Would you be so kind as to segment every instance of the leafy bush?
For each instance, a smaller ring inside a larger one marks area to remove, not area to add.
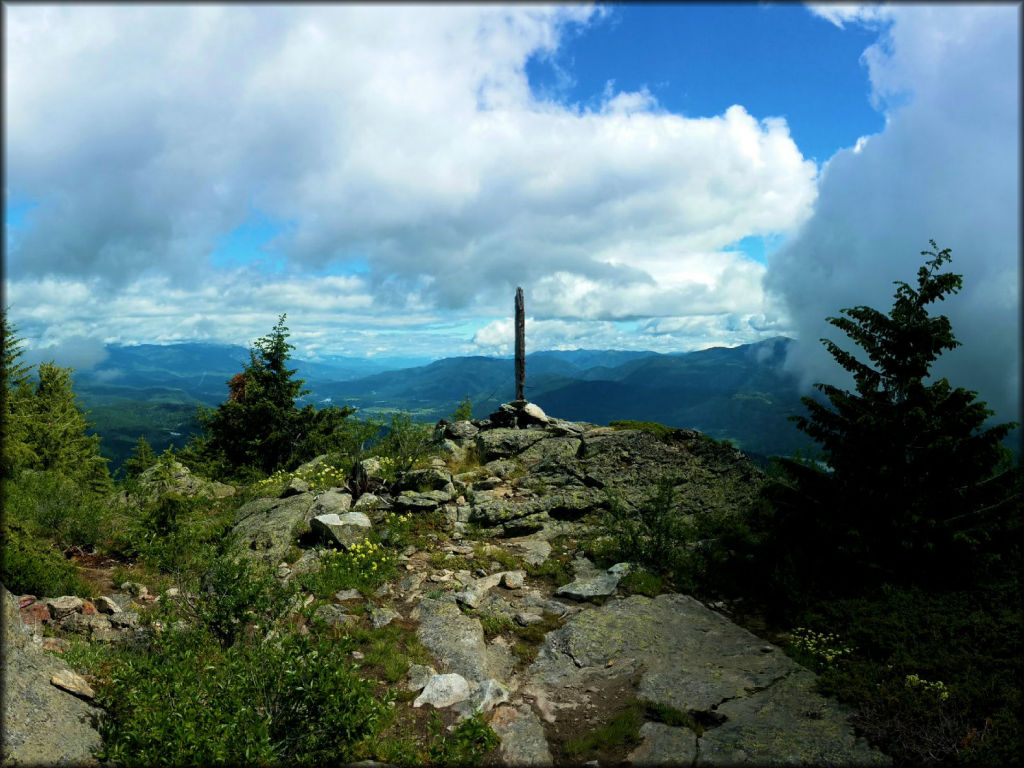
[[[393,414],[385,435],[374,449],[374,454],[390,459],[394,462],[392,476],[408,471],[420,460],[429,455],[431,451],[432,426],[427,424],[415,423],[407,411]]]
[[[106,500],[100,495],[82,487],[79,482],[56,471],[29,471],[22,472],[16,479],[5,481],[3,489],[4,510],[9,520],[18,521],[31,534],[51,539],[60,548],[74,547],[92,548],[102,541],[107,532]]]
[[[633,512],[626,509],[614,495],[609,495],[608,504],[602,515],[600,528],[604,538],[596,553],[602,561],[628,561],[644,565],[656,573],[670,573],[679,569],[685,553],[684,545],[693,538],[694,526],[684,519],[675,503],[674,483],[668,479],[662,479],[657,484],[655,493]]]
[[[476,766],[480,764],[486,753],[498,746],[500,740],[494,732],[485,722],[483,713],[477,713],[456,726],[449,736],[444,736],[442,719],[434,712],[429,725],[431,738],[428,750],[431,764],[441,766]]]
[[[2,541],[2,561],[0,565],[0,581],[13,594],[31,594],[41,597],[55,597],[64,595],[91,596],[93,590],[79,577],[76,567],[69,561],[48,541],[31,536],[20,527],[6,524],[0,530]]]
[[[358,678],[349,656],[349,648],[339,640],[287,631],[270,643],[257,638],[224,646],[200,625],[192,628],[167,628],[155,636],[145,653],[112,649],[105,665],[110,671],[97,682],[98,701],[108,712],[100,727],[105,742],[101,757],[125,766],[269,764],[318,765],[352,760],[359,742],[373,733],[388,714],[388,697],[378,698],[370,684]]]

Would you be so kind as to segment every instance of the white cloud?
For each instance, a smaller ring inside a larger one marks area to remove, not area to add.
[[[824,335],[855,351],[844,335],[824,320],[838,314],[840,308],[866,304],[886,311],[891,305],[895,279],[914,284],[929,238],[952,250],[951,270],[964,276],[964,292],[934,306],[933,312],[948,315],[962,347],[944,354],[934,371],[957,385],[978,391],[1003,420],[1019,419],[1020,330],[1019,325],[1020,196],[1019,183],[1019,6],[924,6],[909,4],[890,7],[891,25],[864,56],[878,102],[887,105],[887,127],[854,150],[839,151],[823,170],[815,212],[799,234],[775,255],[765,285],[784,300],[803,343],[794,352],[792,363],[800,367],[808,380],[850,384],[816,340]]]
[[[595,320],[718,312],[763,313],[757,265],[720,250],[746,236],[792,232],[811,214],[818,168],[801,156],[782,118],[755,118],[738,104],[715,118],[689,119],[663,111],[651,93],[609,90],[593,110],[561,104],[532,95],[524,68],[529,56],[555,51],[567,29],[593,22],[601,13],[589,6],[49,6],[7,8],[7,184],[38,205],[8,256],[12,312],[57,322],[60,311],[38,289],[48,279],[70,289],[84,284],[95,301],[74,299],[83,320],[101,336],[152,333],[142,340],[262,334],[279,311],[310,317],[358,317],[361,325],[407,324],[401,313],[437,319],[446,311],[493,317],[517,284],[525,287],[539,316]],[[223,236],[243,224],[252,210],[289,226],[269,247],[284,266],[280,277],[213,269],[209,257]],[[352,262],[369,267],[356,278],[320,278]]]
[[[825,4],[809,3],[807,7],[814,14],[829,21],[841,29],[848,23],[872,26],[883,23],[891,18],[888,6],[882,4],[834,3]]]

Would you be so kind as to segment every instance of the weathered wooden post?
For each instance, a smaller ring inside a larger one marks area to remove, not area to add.
[[[521,287],[517,287],[515,298],[515,397],[517,401],[524,401],[525,363],[525,316],[523,291]]]

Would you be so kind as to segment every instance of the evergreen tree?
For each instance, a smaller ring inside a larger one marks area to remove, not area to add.
[[[0,362],[0,375],[3,385],[1,397],[2,401],[2,453],[0,457],[0,477],[9,478],[14,475],[16,467],[27,465],[37,458],[28,441],[28,424],[25,418],[24,400],[32,395],[29,366],[19,361],[23,354],[23,341],[17,334],[17,328],[9,324],[6,310],[0,313],[0,329],[2,333],[2,358]]]
[[[59,367],[50,362],[40,364],[37,368],[35,383],[30,375],[31,368],[19,362],[23,343],[3,312],[3,442],[2,477],[13,478],[23,469],[55,472],[86,485],[90,490],[103,491],[110,489],[110,479],[106,460],[99,453],[100,437],[86,434],[91,425],[78,404],[72,385],[71,369]]]
[[[867,363],[826,338],[821,340],[837,362],[854,376],[855,392],[820,383],[815,387],[827,397],[828,404],[804,397],[810,415],[795,418],[798,427],[820,443],[829,472],[794,460],[783,460],[782,467],[800,494],[795,498],[776,488],[775,503],[815,508],[817,517],[805,531],[836,568],[839,562],[877,570],[884,577],[915,572],[922,580],[940,557],[951,557],[953,543],[977,545],[1007,521],[1018,484],[1014,471],[998,472],[1006,453],[1000,443],[1015,425],[982,426],[992,413],[972,392],[952,385],[944,378],[926,384],[932,363],[945,351],[959,346],[946,315],[930,316],[927,306],[962,288],[962,276],[938,271],[951,258],[949,249],[939,251],[932,240],[932,251],[921,251],[931,258],[919,269],[916,288],[898,280],[892,308],[888,315],[866,306],[840,310],[844,316],[827,318],[868,355]]]
[[[310,405],[297,410],[295,400],[309,391],[303,389],[303,380],[294,378],[296,371],[287,367],[293,345],[287,343],[288,333],[283,313],[269,335],[257,340],[250,350],[250,361],[243,371],[228,381],[229,398],[214,410],[200,409],[198,419],[205,434],[181,455],[187,460],[198,454],[213,474],[226,477],[252,468],[266,474],[308,458],[313,450],[329,450],[332,443],[331,436],[353,409],[347,408],[329,408],[317,411]]]
[[[126,478],[135,478],[157,463],[157,458],[148,442],[144,436],[140,436],[132,454],[124,463],[122,467],[124,474]]]

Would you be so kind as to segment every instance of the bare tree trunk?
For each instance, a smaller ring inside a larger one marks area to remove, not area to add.
[[[522,288],[518,286],[515,297],[515,399],[521,401],[525,400],[524,393],[525,371],[525,321],[524,298]]]

